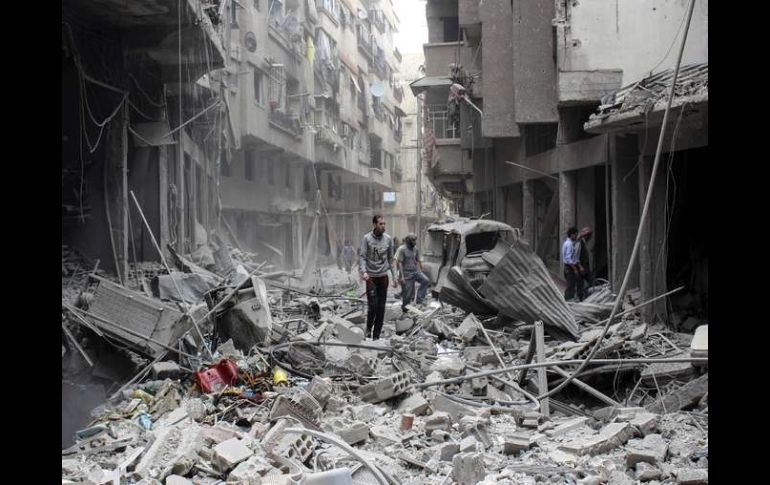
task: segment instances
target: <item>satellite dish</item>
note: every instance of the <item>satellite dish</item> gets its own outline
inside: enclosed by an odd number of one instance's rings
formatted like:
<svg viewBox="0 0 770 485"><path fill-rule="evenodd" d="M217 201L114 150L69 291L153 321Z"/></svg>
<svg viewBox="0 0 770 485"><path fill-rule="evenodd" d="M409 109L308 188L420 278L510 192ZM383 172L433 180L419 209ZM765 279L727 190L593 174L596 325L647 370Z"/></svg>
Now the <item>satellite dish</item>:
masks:
<svg viewBox="0 0 770 485"><path fill-rule="evenodd" d="M385 92L385 88L383 84L380 82L376 82L378 83L373 83L370 87L370 93L375 97L381 97L383 96Z"/></svg>
<svg viewBox="0 0 770 485"><path fill-rule="evenodd" d="M359 19L364 20L368 18L368 13L365 11L367 10L359 9L358 10L358 15Z"/></svg>

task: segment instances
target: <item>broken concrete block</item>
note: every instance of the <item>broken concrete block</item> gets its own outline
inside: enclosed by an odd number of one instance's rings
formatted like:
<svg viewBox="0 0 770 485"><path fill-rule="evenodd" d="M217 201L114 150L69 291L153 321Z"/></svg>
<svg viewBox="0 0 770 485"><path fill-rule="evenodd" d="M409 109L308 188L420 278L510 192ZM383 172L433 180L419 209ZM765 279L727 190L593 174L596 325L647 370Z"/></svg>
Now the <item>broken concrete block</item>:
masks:
<svg viewBox="0 0 770 485"><path fill-rule="evenodd" d="M594 455L606 452L626 442L633 434L633 429L629 423L611 423L602 428L598 435L574 440L560 446L559 449L579 456L587 454Z"/></svg>
<svg viewBox="0 0 770 485"><path fill-rule="evenodd" d="M681 485L708 485L708 471L703 469L680 469L676 471L677 483Z"/></svg>
<svg viewBox="0 0 770 485"><path fill-rule="evenodd" d="M430 432L430 437L432 441L439 442L446 442L451 440L451 435L446 430L437 429Z"/></svg>
<svg viewBox="0 0 770 485"><path fill-rule="evenodd" d="M487 377L480 377L471 379L471 388L473 396L486 396L487 394L488 381Z"/></svg>
<svg viewBox="0 0 770 485"><path fill-rule="evenodd" d="M555 428L544 431L547 436L552 438L557 437L579 428L584 426L588 419L587 417L577 417L558 424Z"/></svg>
<svg viewBox="0 0 770 485"><path fill-rule="evenodd" d="M357 421L348 425L342 426L335 428L335 432L348 444L354 444L366 441L369 437L369 427L365 422Z"/></svg>
<svg viewBox="0 0 770 485"><path fill-rule="evenodd" d="M413 414L417 416L424 415L429 405L428 401L420 393L416 393L409 396L400 403L397 409L397 412Z"/></svg>
<svg viewBox="0 0 770 485"><path fill-rule="evenodd" d="M503 453L507 455L516 453L520 451L529 449L531 445L530 438L527 436L513 434L502 437L502 443Z"/></svg>
<svg viewBox="0 0 770 485"><path fill-rule="evenodd" d="M643 462L655 465L665 460L668 449L668 445L664 440L660 434L649 434L641 440L633 440L627 445L626 466L630 468L633 467L638 463Z"/></svg>
<svg viewBox="0 0 770 485"><path fill-rule="evenodd" d="M646 462L638 462L635 468L635 475L637 480L644 482L654 480L660 480L662 476L661 470L654 466Z"/></svg>
<svg viewBox="0 0 770 485"><path fill-rule="evenodd" d="M287 456L303 463L307 461L312 455L313 449L313 443L311 437L306 434L301 434L287 433L283 430L297 424L287 419L279 419L271 429L266 433L261 442L261 446L270 457L277 459Z"/></svg>
<svg viewBox="0 0 770 485"><path fill-rule="evenodd" d="M152 431L155 435L155 441L144 454L135 469L135 473L142 478L149 477L163 478L172 473L183 475L179 470L175 468L177 464L193 466L191 460L196 458L199 450L203 448L205 443L201 428L197 423L189 422L183 426L179 425L160 428Z"/></svg>
<svg viewBox="0 0 770 485"><path fill-rule="evenodd" d="M176 379L181 375L181 370L179 366L176 362L170 361L165 361L161 362L158 362L152 365L151 373L154 380L162 380L168 378L172 379Z"/></svg>
<svg viewBox="0 0 770 485"><path fill-rule="evenodd" d="M461 440L460 447L460 451L464 453L467 452L471 452L482 451L479 446L479 442L475 437L471 436L467 436Z"/></svg>
<svg viewBox="0 0 770 485"><path fill-rule="evenodd" d="M455 481L461 485L473 485L483 480L486 474L485 465L483 459L483 455L479 453L461 453L454 456L453 461L453 466L452 475Z"/></svg>
<svg viewBox="0 0 770 485"><path fill-rule="evenodd" d="M212 427L205 427L202 432L202 436L206 439L216 444L220 443L233 438L239 438L242 434L239 430L232 428L226 423L221 422Z"/></svg>
<svg viewBox="0 0 770 485"><path fill-rule="evenodd" d="M617 422L629 422L636 417L636 415L642 412L645 412L645 409L640 407L617 407L617 413L614 419Z"/></svg>
<svg viewBox="0 0 770 485"><path fill-rule="evenodd" d="M440 446L439 450L440 454L440 461L451 461L456 454L460 452L460 445L456 443L452 442L450 443L446 443Z"/></svg>
<svg viewBox="0 0 770 485"><path fill-rule="evenodd" d="M650 412L659 414L665 412L671 413L698 402L708 391L708 374L705 374L695 379L688 382L676 390L666 395L661 399L657 399L645 408Z"/></svg>
<svg viewBox="0 0 770 485"><path fill-rule="evenodd" d="M451 355L442 355L430 366L430 370L434 372L439 372L442 376L442 378L448 378L461 376L465 368L465 363L461 358L453 354Z"/></svg>
<svg viewBox="0 0 770 485"><path fill-rule="evenodd" d="M218 470L223 472L232 469L239 463L249 458L254 452L246 446L245 441L237 438L232 438L215 446L214 451L214 463Z"/></svg>
<svg viewBox="0 0 770 485"><path fill-rule="evenodd" d="M451 427L451 417L448 412L438 411L425 418L424 425L424 429L427 434L431 433L435 430L441 430L448 431Z"/></svg>
<svg viewBox="0 0 770 485"><path fill-rule="evenodd" d="M379 380L365 385L359 388L359 394L364 401L376 403L402 394L408 390L411 384L411 379L409 375L406 371L401 371Z"/></svg>
<svg viewBox="0 0 770 485"><path fill-rule="evenodd" d="M629 337L630 340L638 340L643 339L647 332L647 324L641 324L634 327Z"/></svg>
<svg viewBox="0 0 770 485"><path fill-rule="evenodd" d="M615 485L634 485L634 481L628 475L622 471L618 470L615 470L610 473L610 475L608 483Z"/></svg>
<svg viewBox="0 0 770 485"><path fill-rule="evenodd" d="M379 441L388 442L401 445L418 434L413 431L400 432L391 426L385 425L376 425L370 427L369 431L372 436Z"/></svg>
<svg viewBox="0 0 770 485"><path fill-rule="evenodd" d="M262 456L255 455L237 465L228 475L228 483L234 482L240 485L260 485L262 482L260 478L275 468Z"/></svg>
<svg viewBox="0 0 770 485"><path fill-rule="evenodd" d="M636 415L629 423L635 428L644 436L654 432L657 427L657 423L658 415L656 414L644 411L636 414Z"/></svg>
<svg viewBox="0 0 770 485"><path fill-rule="evenodd" d="M318 403L323 408L327 404L332 392L332 388L327 381L315 375L308 386L308 392Z"/></svg>
<svg viewBox="0 0 770 485"><path fill-rule="evenodd" d="M165 485L193 485L193 482L181 476L177 475L169 475L165 481Z"/></svg>
<svg viewBox="0 0 770 485"><path fill-rule="evenodd" d="M350 323L347 325L337 321L334 325L334 331L338 339L342 342L352 344L357 344L363 341L364 335L359 328Z"/></svg>
<svg viewBox="0 0 770 485"><path fill-rule="evenodd" d="M476 411L469 407L451 400L443 395L437 395L431 402L431 408L435 411L441 411L449 413L454 421L459 421L462 417L467 415L474 416L476 415Z"/></svg>
<svg viewBox="0 0 770 485"><path fill-rule="evenodd" d="M481 324L480 323L473 313L470 313L463 321L454 331L457 336L465 343L471 342L475 337Z"/></svg>

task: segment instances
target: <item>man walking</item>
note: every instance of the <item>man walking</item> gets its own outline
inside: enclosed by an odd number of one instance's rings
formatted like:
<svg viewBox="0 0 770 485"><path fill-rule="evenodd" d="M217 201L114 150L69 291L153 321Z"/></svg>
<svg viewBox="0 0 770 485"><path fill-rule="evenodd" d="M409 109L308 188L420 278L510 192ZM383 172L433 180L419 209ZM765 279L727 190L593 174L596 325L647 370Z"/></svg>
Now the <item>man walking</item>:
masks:
<svg viewBox="0 0 770 485"><path fill-rule="evenodd" d="M407 312L406 305L410 304L413 300L415 295L415 284L419 283L419 289L417 293L417 304L421 304L426 296L429 284L429 280L423 271L422 261L416 244L417 236L411 232L404 239L404 244L399 247L395 257L398 269L399 277L399 281L402 286L402 311Z"/></svg>
<svg viewBox="0 0 770 485"><path fill-rule="evenodd" d="M378 341L383 324L388 285L388 272L392 274L394 288L398 285L393 264L393 257L394 251L392 239L385 231L385 221L383 216L378 214L373 217L373 229L363 237L360 249L359 272L366 285L366 290L368 307L366 333L367 337Z"/></svg>
<svg viewBox="0 0 770 485"><path fill-rule="evenodd" d="M574 245L577 239L578 231L576 227L570 227L567 232L567 237L563 243L561 251L562 261L564 265L564 275L567 285L564 296L565 300L569 301L574 298L576 290L580 277L579 263L576 257Z"/></svg>
<svg viewBox="0 0 770 485"><path fill-rule="evenodd" d="M580 274L580 280L577 287L578 300L582 301L587 297L589 288L593 286L594 280L590 265L590 251L587 245L590 240L592 235L592 231L591 227L585 227L579 232L575 248L575 257L578 263Z"/></svg>
<svg viewBox="0 0 770 485"><path fill-rule="evenodd" d="M342 256L345 267L347 273L350 274L356 254L356 252L350 240L346 240L342 250Z"/></svg>

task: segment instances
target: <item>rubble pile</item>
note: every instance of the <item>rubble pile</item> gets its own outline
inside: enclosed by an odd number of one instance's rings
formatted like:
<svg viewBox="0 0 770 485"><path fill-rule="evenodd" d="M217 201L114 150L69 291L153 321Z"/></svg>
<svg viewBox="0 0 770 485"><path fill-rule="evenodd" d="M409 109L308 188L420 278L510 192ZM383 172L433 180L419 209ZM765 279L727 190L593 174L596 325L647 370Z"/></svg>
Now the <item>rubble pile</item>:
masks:
<svg viewBox="0 0 770 485"><path fill-rule="evenodd" d="M600 287L587 302L571 305L578 341L562 340L559 332L542 334L542 323L520 321L499 326L497 317L485 318L433 301L400 315L400 303L390 302L381 340L364 339L365 309L353 284L352 296L340 294L339 289L350 285L345 275L324 294L303 291L270 275L263 265L230 254L231 273L220 273L221 264L199 265L194 258L174 257L179 273L217 276L196 303L146 293L141 283L132 289L94 275L84 290L90 298L63 301L63 323L84 333L109 335L143 358L144 368L106 402L91 412L92 421L76 433L74 445L62 450L62 483L213 484L365 484L678 483L708 483L708 417L707 328L693 334L673 333L662 326L642 322L629 304L600 341L612 294ZM537 397L566 379L597 344L596 361L560 392L546 398Z"/></svg>

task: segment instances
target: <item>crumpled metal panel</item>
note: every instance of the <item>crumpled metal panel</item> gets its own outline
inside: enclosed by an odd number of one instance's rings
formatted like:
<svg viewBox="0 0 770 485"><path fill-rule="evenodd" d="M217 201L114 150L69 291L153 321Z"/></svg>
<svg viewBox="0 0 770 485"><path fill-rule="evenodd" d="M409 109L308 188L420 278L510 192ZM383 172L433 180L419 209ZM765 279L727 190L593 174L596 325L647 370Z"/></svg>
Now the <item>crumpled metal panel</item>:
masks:
<svg viewBox="0 0 770 485"><path fill-rule="evenodd" d="M485 282L479 289L479 293L502 314L511 318L531 323L542 320L549 334L558 339L578 340L578 327L574 316L541 260L527 244L519 240L513 243L511 249L495 267Z"/></svg>
<svg viewBox="0 0 770 485"><path fill-rule="evenodd" d="M448 273L446 281L439 294L439 299L444 302L462 309L477 315L494 315L498 313L495 308L475 291L462 273L459 267L453 266Z"/></svg>

